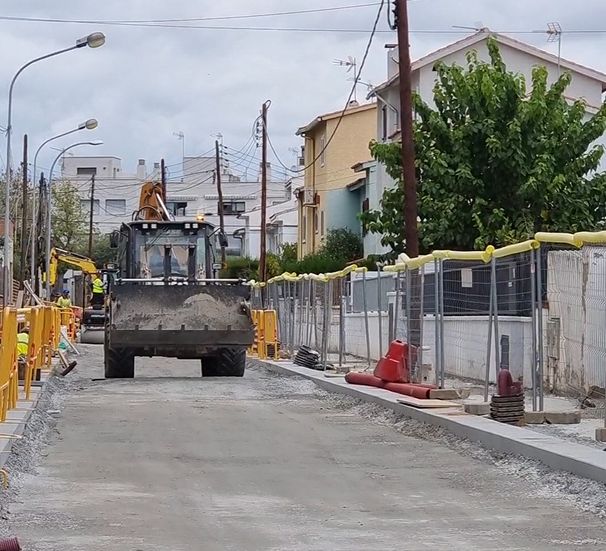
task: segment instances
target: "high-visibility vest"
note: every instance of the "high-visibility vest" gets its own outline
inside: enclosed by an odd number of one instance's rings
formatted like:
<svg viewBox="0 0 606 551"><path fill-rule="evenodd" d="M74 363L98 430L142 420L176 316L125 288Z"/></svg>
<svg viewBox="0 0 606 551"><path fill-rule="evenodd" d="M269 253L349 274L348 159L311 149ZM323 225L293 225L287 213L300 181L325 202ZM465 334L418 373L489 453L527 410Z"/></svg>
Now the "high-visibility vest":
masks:
<svg viewBox="0 0 606 551"><path fill-rule="evenodd" d="M28 352L29 344L29 334L22 332L23 333L18 333L17 338L17 352L18 356L27 356Z"/></svg>
<svg viewBox="0 0 606 551"><path fill-rule="evenodd" d="M103 283L101 279L98 278L93 281L92 286L92 290L93 294L103 294L104 290Z"/></svg>
<svg viewBox="0 0 606 551"><path fill-rule="evenodd" d="M57 304L59 308L71 308L72 304L71 303L71 299L67 297L61 297L57 300Z"/></svg>

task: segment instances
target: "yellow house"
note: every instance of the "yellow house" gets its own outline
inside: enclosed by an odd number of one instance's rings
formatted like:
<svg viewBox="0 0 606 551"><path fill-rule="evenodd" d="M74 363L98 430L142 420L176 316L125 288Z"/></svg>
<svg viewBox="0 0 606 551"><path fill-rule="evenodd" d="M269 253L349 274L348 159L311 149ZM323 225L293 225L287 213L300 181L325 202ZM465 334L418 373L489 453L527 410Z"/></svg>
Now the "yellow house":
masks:
<svg viewBox="0 0 606 551"><path fill-rule="evenodd" d="M346 188L360 176L351 168L358 163L370 159L369 142L377 137L377 124L376 103L371 103L362 105L352 102L341 118L342 110L319 116L305 126L298 129L296 134L304 137L304 186L298 192L298 258L316 251L320 248L328 230L345 227L359 233L361 229L357 215L360 209L359 203Z"/></svg>

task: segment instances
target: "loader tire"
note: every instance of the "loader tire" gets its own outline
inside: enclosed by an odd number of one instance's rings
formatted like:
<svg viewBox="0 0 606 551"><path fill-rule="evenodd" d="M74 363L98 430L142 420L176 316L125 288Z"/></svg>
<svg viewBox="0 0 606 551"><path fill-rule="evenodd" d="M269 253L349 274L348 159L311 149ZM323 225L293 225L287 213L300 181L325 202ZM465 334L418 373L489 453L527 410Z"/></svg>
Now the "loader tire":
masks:
<svg viewBox="0 0 606 551"><path fill-rule="evenodd" d="M243 377L245 371L246 357L246 350L241 348L222 348L214 355L202 359L202 373L203 377Z"/></svg>
<svg viewBox="0 0 606 551"><path fill-rule="evenodd" d="M105 349L105 379L122 378L134 378L134 356L126 349L114 349L106 346Z"/></svg>

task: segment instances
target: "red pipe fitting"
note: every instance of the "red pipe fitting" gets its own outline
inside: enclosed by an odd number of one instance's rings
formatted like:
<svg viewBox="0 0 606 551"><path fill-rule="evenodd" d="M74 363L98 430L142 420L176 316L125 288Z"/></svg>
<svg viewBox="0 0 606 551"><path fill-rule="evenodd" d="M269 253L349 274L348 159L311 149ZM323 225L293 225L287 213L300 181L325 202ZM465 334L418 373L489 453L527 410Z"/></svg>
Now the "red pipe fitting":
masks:
<svg viewBox="0 0 606 551"><path fill-rule="evenodd" d="M21 547L19 543L17 537L12 538L0 540L0 551L21 551Z"/></svg>

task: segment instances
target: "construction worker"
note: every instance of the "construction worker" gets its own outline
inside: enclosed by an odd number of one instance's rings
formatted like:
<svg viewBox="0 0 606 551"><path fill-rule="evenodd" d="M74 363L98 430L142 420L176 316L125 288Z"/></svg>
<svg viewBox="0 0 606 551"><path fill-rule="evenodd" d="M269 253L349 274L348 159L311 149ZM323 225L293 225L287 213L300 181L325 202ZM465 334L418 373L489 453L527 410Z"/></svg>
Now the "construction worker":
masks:
<svg viewBox="0 0 606 551"><path fill-rule="evenodd" d="M71 308L72 305L71 300L69 297L69 291L67 290L63 290L62 293L61 297L58 298L57 303L58 307L61 308Z"/></svg>
<svg viewBox="0 0 606 551"><path fill-rule="evenodd" d="M18 371L18 376L19 380L24 380L25 376L25 368L27 363L27 359L29 347L29 327L25 327L17 334L17 349Z"/></svg>
<svg viewBox="0 0 606 551"><path fill-rule="evenodd" d="M91 305L104 305L104 300L105 290L103 282L98 276L94 276L92 283L92 294Z"/></svg>

